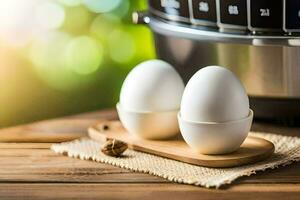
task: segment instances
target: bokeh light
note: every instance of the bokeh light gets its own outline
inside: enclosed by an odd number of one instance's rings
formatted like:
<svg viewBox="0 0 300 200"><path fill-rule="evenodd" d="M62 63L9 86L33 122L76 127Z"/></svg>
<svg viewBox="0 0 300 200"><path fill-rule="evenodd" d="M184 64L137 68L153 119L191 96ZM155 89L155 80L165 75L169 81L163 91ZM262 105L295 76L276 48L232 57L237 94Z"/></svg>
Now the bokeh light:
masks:
<svg viewBox="0 0 300 200"><path fill-rule="evenodd" d="M20 26L28 25L29 22L30 25L30 21L28 21L28 23L25 23L30 17L33 22L31 14L36 4L36 0L28 0L24 1L14 0L2 0L0 3L0 29L1 31L9 29L14 30Z"/></svg>
<svg viewBox="0 0 300 200"><path fill-rule="evenodd" d="M57 0L64 5L69 6L77 6L81 4L82 2L82 0Z"/></svg>
<svg viewBox="0 0 300 200"><path fill-rule="evenodd" d="M38 5L36 9L36 20L40 27L47 29L53 29L58 28L63 24L65 17L64 9L61 5L54 2L46 1L41 4Z"/></svg>
<svg viewBox="0 0 300 200"><path fill-rule="evenodd" d="M54 68L54 66L62 66L64 63L63 57L66 46L71 39L71 37L68 33L56 31L55 32L51 32L46 35L43 36L35 39L31 46L30 57L34 64L38 66L42 66L50 68Z"/></svg>
<svg viewBox="0 0 300 200"><path fill-rule="evenodd" d="M81 89L88 85L91 80L85 78L74 72L72 68L71 70L66 63L67 61L66 52L68 52L69 44L73 41L71 36L67 33L61 32L56 31L35 40L31 47L30 52L30 57L34 65L34 69L37 74L40 78L43 81L50 87L57 90L64 91L69 91Z"/></svg>
<svg viewBox="0 0 300 200"><path fill-rule="evenodd" d="M30 57L34 65L34 70L43 81L51 87L55 89L62 90L68 90L76 87L76 77L73 77L65 65L65 59L64 55L68 43L71 39L71 36L69 34L62 32L51 32L44 36L35 40L32 45L30 51Z"/></svg>
<svg viewBox="0 0 300 200"><path fill-rule="evenodd" d="M91 38L87 36L83 36L75 38L68 44L66 51L66 63L68 68L79 74L86 75L94 72L99 68L101 63L103 59L103 50L101 45Z"/></svg>
<svg viewBox="0 0 300 200"><path fill-rule="evenodd" d="M88 9L82 6L77 6L73 7L66 7L65 10L65 19L63 27L64 31L71 33L75 35L86 34L90 26L90 23L95 17Z"/></svg>
<svg viewBox="0 0 300 200"><path fill-rule="evenodd" d="M154 49L152 43L150 30L147 26L133 25L130 20L132 11L145 9L146 1L126 0L0 0L0 105L6 105L0 108L0 127L42 119L114 106L118 100L121 84L128 72L138 63L155 57Z"/></svg>
<svg viewBox="0 0 300 200"><path fill-rule="evenodd" d="M121 17L126 17L130 8L130 1L126 0L122 0L120 4L120 5L110 12L109 13L116 16Z"/></svg>
<svg viewBox="0 0 300 200"><path fill-rule="evenodd" d="M108 39L111 34L114 30L119 30L121 26L121 22L120 18L114 15L108 14L104 14L96 17L93 21L90 27L90 30L92 34L93 34L99 39L103 42L108 42Z"/></svg>
<svg viewBox="0 0 300 200"><path fill-rule="evenodd" d="M14 0L2 0L0 3L0 39L4 42L11 44L13 46L20 47L26 45L30 40L35 28L35 22L33 14L34 13L34 9L37 4L37 0L28 0L24 1Z"/></svg>
<svg viewBox="0 0 300 200"><path fill-rule="evenodd" d="M93 12L98 13L104 13L109 12L113 10L119 6L121 4L122 0L83 0L83 2L87 7L87 8Z"/></svg>
<svg viewBox="0 0 300 200"><path fill-rule="evenodd" d="M116 30L112 32L109 38L109 47L110 55L111 59L118 63L126 63L130 61L134 56L136 51L135 43L133 37L129 34L124 31L120 30Z"/></svg>

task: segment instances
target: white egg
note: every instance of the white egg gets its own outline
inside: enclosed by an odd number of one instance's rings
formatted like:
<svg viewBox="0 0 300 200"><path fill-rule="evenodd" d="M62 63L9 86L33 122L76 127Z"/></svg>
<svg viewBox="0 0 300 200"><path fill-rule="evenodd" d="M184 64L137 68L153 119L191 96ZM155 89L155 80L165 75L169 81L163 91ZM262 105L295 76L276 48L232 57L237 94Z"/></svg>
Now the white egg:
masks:
<svg viewBox="0 0 300 200"><path fill-rule="evenodd" d="M169 111L175 110L180 108L180 104L184 87L184 83L180 76L174 68L169 64L161 60L150 60L142 63L138 65L129 73L124 82L121 89L120 96L120 105L125 109L138 112L143 111L145 112L150 111L152 112Z"/></svg>
<svg viewBox="0 0 300 200"><path fill-rule="evenodd" d="M249 100L246 91L241 83L232 72L225 68L217 66L209 66L199 70L196 74L194 74L187 84L182 97L181 106L181 116L184 120L196 122L219 122L217 123L239 120L245 118L249 115Z"/></svg>

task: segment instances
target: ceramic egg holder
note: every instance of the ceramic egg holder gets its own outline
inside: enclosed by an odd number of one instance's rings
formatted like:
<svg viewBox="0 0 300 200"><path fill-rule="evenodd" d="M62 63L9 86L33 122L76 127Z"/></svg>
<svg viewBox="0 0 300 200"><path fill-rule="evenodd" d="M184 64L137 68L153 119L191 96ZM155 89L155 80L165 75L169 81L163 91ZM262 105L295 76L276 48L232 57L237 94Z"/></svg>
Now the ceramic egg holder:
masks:
<svg viewBox="0 0 300 200"><path fill-rule="evenodd" d="M184 139L194 151L203 154L227 154L236 151L246 139L250 130L252 122L253 116L253 112L251 109L248 116L240 120L231 121L222 123L206 122L197 122L189 121L182 119L180 113L178 113L178 120L180 127L181 133Z"/></svg>
<svg viewBox="0 0 300 200"><path fill-rule="evenodd" d="M254 112L249 107L249 101L245 89L233 73L226 69L218 66L211 66L200 69L189 81L185 88L181 77L170 64L160 60L149 60L138 65L129 73L123 84L120 95L120 102L116 105L120 122L104 122L90 128L89 133L90 137L97 140L109 139L116 139L127 143L129 148L197 165L212 167L230 167L254 162L264 159L272 154L274 150L274 145L266 140L253 137L247 137L251 127ZM173 139L180 131L183 138ZM104 131L100 127L105 125L110 128Z"/></svg>
<svg viewBox="0 0 300 200"><path fill-rule="evenodd" d="M130 133L138 137L146 139L165 139L170 138L178 134L179 128L177 118L177 114L179 110L170 111L162 112L149 112L135 111L131 111L124 109L118 102L117 107L118 114L120 119L123 123L123 126L127 129L125 130L130 130Z"/></svg>

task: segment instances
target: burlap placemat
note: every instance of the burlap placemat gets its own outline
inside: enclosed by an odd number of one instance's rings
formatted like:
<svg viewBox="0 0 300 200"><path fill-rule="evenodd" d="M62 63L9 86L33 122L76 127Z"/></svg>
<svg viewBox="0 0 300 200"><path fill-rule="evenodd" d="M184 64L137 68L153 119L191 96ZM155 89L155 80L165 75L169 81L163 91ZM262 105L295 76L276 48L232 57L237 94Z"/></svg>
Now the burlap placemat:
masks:
<svg viewBox="0 0 300 200"><path fill-rule="evenodd" d="M66 154L70 157L79 158L85 160L92 160L98 162L105 163L131 170L159 176L174 182L194 185L208 187L214 187L218 188L222 185L230 183L236 179L243 176L249 176L259 171L286 165L290 164L294 161L300 161L300 138L284 136L267 133L250 133L250 135L261 137L273 142L275 146L275 154L268 159L254 164L231 168L210 168L197 166L157 156L131 150L128 150L124 153L125 157L119 158L110 157L103 154L100 152L101 143L95 141L87 138L59 144L52 145L51 149L57 153Z"/></svg>

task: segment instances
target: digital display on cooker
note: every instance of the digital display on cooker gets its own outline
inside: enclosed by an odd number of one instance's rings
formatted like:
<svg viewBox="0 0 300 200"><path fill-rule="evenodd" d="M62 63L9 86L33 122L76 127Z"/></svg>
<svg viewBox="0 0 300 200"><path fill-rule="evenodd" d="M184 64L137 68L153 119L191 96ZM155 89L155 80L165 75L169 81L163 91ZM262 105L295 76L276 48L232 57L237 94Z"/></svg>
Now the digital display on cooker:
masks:
<svg viewBox="0 0 300 200"><path fill-rule="evenodd" d="M250 12L250 22L249 26L250 30L254 30L265 29L282 29L283 9L283 1L281 0L248 0L249 4Z"/></svg>
<svg viewBox="0 0 300 200"><path fill-rule="evenodd" d="M176 16L181 17L188 18L190 17L189 13L189 9L188 0L150 0L149 2L149 6L157 11L158 11L164 14L172 16Z"/></svg>
<svg viewBox="0 0 300 200"><path fill-rule="evenodd" d="M300 29L300 0L285 0L285 11L284 15L285 19L285 27L283 28L290 30L288 29L293 30Z"/></svg>
<svg viewBox="0 0 300 200"><path fill-rule="evenodd" d="M219 0L220 10L220 22L226 24L238 25L247 27L247 0L229 0L223 1L225 0Z"/></svg>
<svg viewBox="0 0 300 200"><path fill-rule="evenodd" d="M214 22L216 22L217 19L216 14L216 4L215 0L192 0L191 3L192 3L193 15L194 19L200 20L204 20Z"/></svg>

